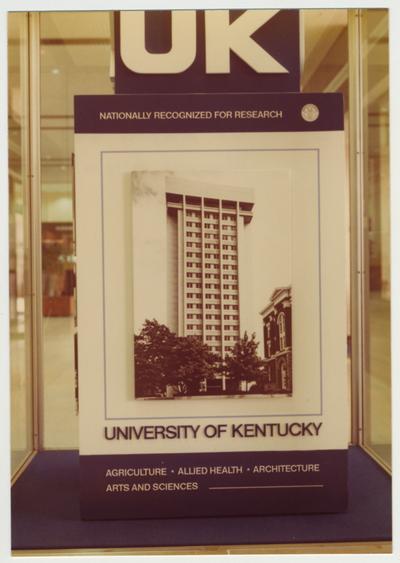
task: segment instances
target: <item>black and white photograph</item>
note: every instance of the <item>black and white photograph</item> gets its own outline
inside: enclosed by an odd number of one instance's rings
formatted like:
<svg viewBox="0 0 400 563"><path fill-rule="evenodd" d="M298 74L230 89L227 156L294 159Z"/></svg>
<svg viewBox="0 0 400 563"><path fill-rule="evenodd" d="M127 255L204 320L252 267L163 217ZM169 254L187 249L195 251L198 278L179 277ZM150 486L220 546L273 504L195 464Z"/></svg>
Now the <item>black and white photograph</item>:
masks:
<svg viewBox="0 0 400 563"><path fill-rule="evenodd" d="M134 318L133 374L136 399L174 399L208 397L291 396L293 387L292 360L292 282L291 278L292 232L292 198L289 176L281 171L242 170L182 171L153 171L132 171L133 310Z"/></svg>

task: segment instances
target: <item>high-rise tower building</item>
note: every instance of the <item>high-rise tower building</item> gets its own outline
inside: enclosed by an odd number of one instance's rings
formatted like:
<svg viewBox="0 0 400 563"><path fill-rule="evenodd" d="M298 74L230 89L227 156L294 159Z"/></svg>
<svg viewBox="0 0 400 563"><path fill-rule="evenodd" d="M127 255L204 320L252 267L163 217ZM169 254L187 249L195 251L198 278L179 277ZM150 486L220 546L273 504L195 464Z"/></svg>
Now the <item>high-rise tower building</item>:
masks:
<svg viewBox="0 0 400 563"><path fill-rule="evenodd" d="M172 178L167 181L166 202L167 209L168 289L168 325L180 336L197 336L215 352L223 356L231 350L243 331L241 310L244 280L243 261L245 250L244 232L252 219L252 190L217 186L195 181Z"/></svg>

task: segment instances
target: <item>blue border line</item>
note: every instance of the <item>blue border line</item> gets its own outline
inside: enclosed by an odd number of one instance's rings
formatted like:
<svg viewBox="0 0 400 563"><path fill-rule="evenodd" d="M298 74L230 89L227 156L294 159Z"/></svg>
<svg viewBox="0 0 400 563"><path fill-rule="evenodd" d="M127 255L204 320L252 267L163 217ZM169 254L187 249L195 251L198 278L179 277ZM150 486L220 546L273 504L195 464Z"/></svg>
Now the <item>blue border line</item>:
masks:
<svg viewBox="0 0 400 563"><path fill-rule="evenodd" d="M213 150L209 149L165 150L159 150L155 151L149 150L112 150L100 152L101 204L102 248L103 300L103 358L104 364L103 368L104 376L104 414L105 420L168 420L191 419L211 419L244 418L271 418L288 417L311 416L322 416L323 412L323 389L322 366L322 291L321 268L321 230L320 187L320 148L306 148L304 149L294 148L292 149L219 149ZM318 219L318 251L319 297L320 367L320 413L315 413L260 415L231 415L197 416L130 417L124 418L107 416L107 388L106 365L106 336L105 273L104 230L104 196L103 155L110 154L167 153L215 153L218 152L305 152L316 152L317 156L317 197ZM152 404L151 399L147 403Z"/></svg>
<svg viewBox="0 0 400 563"><path fill-rule="evenodd" d="M323 409L323 400L322 377L322 368L323 356L322 351L323 347L322 336L322 288L321 271L322 267L321 244L321 213L320 190L320 149L316 149L318 157L317 158L317 172L318 194L318 231L319 229L318 238L318 246L319 268L319 318L320 322L319 325L320 337L320 371L321 375L320 396L320 409L322 415Z"/></svg>
<svg viewBox="0 0 400 563"><path fill-rule="evenodd" d="M103 364L104 376L104 413L107 420L107 397L106 374L107 359L106 354L106 314L105 291L105 262L104 239L104 201L103 178L103 152L100 153L101 177L101 223L102 233L101 237L102 255L102 286L103 294L102 298L103 310L103 358L104 366Z"/></svg>

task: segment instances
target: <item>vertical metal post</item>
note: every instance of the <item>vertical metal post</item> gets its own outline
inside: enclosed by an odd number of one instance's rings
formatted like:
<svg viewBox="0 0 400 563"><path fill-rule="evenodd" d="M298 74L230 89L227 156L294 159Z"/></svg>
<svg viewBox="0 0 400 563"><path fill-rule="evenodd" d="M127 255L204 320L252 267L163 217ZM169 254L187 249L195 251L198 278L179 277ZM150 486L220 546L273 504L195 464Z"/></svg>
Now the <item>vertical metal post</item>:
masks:
<svg viewBox="0 0 400 563"><path fill-rule="evenodd" d="M42 269L41 242L41 190L40 167L40 26L40 13L29 13L28 17L29 39L29 143L30 193L31 241L32 316L32 365L33 387L33 405L34 449L40 449L42 445L43 414L41 406L42 394Z"/></svg>
<svg viewBox="0 0 400 563"><path fill-rule="evenodd" d="M363 371L365 367L364 308L365 274L364 241L364 161L363 108L363 77L362 28L362 9L349 10L349 115L350 137L350 257L351 279L351 333L352 337L351 356L352 426L351 438L354 444L362 443L363 423Z"/></svg>

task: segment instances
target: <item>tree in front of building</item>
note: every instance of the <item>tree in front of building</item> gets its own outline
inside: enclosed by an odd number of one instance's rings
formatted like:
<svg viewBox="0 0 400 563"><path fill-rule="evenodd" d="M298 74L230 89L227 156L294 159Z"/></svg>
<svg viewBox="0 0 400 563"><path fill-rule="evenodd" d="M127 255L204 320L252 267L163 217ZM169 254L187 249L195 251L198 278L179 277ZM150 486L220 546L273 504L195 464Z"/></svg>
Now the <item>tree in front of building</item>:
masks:
<svg viewBox="0 0 400 563"><path fill-rule="evenodd" d="M216 354L212 353L207 345L203 344L199 338L191 336L186 337L177 337L177 341L173 353L176 364L176 377L178 385L183 386L185 394L192 395L198 394L202 383L214 378L218 368L218 360L221 360Z"/></svg>
<svg viewBox="0 0 400 563"><path fill-rule="evenodd" d="M226 374L228 378L234 385L237 391L249 391L249 386L253 381L258 388L263 372L264 362L257 354L257 349L259 344L254 333L250 337L246 331L241 339L237 341L230 354L225 356L225 364ZM244 389L241 388L242 382L244 383Z"/></svg>
<svg viewBox="0 0 400 563"><path fill-rule="evenodd" d="M168 388L172 390L172 394L191 395L198 394L202 382L214 378L218 368L218 356L212 353L209 348L196 337L179 337L166 326L153 319L152 321L146 320L140 333L134 337L135 370L135 393L136 397L168 396Z"/></svg>
<svg viewBox="0 0 400 563"><path fill-rule="evenodd" d="M135 396L140 397L160 396L164 393L167 383L173 379L173 364L170 357L170 350L174 347L176 339L176 335L165 326L154 320L146 320L139 334L134 336L135 387Z"/></svg>

